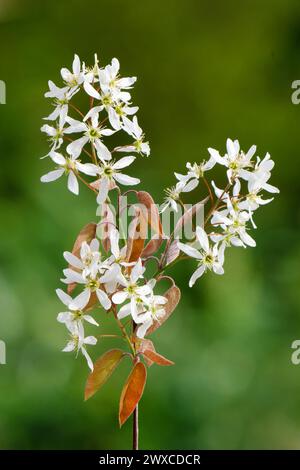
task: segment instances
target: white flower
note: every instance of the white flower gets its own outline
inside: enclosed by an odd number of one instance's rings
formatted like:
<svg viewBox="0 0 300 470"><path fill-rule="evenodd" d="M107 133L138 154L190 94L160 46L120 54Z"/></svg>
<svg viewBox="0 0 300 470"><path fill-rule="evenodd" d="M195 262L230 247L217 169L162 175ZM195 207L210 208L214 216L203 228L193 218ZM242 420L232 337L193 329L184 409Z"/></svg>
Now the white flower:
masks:
<svg viewBox="0 0 300 470"><path fill-rule="evenodd" d="M82 276L87 277L94 268L95 264L98 267L101 259L101 255L99 250L100 246L98 239L93 239L89 245L85 240L81 245L80 252L80 259L71 252L64 252L64 257L69 264L75 268L82 271Z"/></svg>
<svg viewBox="0 0 300 470"><path fill-rule="evenodd" d="M96 265L94 264L90 266L88 275L73 270L68 268L63 271L65 278L60 280L66 284L78 283L84 285L84 290L82 294L85 302L85 305L83 301L83 308L87 305L89 301L92 294L95 293L100 303L105 310L109 310L111 306L111 302L107 294L102 287L102 283L100 279L101 269L105 269L107 267L105 263L103 267L100 265Z"/></svg>
<svg viewBox="0 0 300 470"><path fill-rule="evenodd" d="M129 266L134 264L125 262L126 254L126 246L125 246L121 249L120 250L119 243L120 235L118 230L116 228L112 228L110 231L109 235L110 241L110 250L112 254L112 258L109 259L109 262L111 262L119 264L125 266Z"/></svg>
<svg viewBox="0 0 300 470"><path fill-rule="evenodd" d="M87 116L90 117L95 113L100 113L105 109L108 115L108 118L111 125L116 131L121 130L124 124L123 118L129 115L133 115L137 112L139 108L135 106L133 107L128 103L123 103L119 101L115 102L111 96L112 95L101 95L100 98L102 105L96 106L92 108L89 112Z"/></svg>
<svg viewBox="0 0 300 470"><path fill-rule="evenodd" d="M131 89L137 78L135 77L120 78L119 73L120 65L118 59L113 58L111 63L104 68L99 69L97 65L97 77L99 80L100 87L103 95L111 97L113 101L117 100L125 102L129 101L131 97L127 91L124 92L123 90ZM85 86L85 91L91 96L99 100L101 99L100 93L91 85Z"/></svg>
<svg viewBox="0 0 300 470"><path fill-rule="evenodd" d="M183 188L185 184L182 180L174 186L170 188L166 188L164 191L166 194L165 200L161 206L160 208L160 212L162 213L169 207L171 207L176 213L178 210L178 201L180 201L180 195L183 190Z"/></svg>
<svg viewBox="0 0 300 470"><path fill-rule="evenodd" d="M75 88L75 92L76 91L78 87L82 84L84 79L83 74L81 71L81 65L79 57L75 53L72 67L72 71L70 71L66 68L62 68L61 71L61 75L66 85L74 91Z"/></svg>
<svg viewBox="0 0 300 470"><path fill-rule="evenodd" d="M251 191L252 187L253 187L250 181L248 181L248 193L245 197L240 194L241 188L240 180L236 180L233 190L233 196L231 199L230 204L228 204L228 200L226 198L228 210L231 211L231 207L233 207L237 210L242 211L246 210L249 214L249 218L254 228L257 228L254 222L253 217L253 212L257 210L261 205L265 205L271 202L274 198L264 199L260 193L262 190L259 188ZM229 195L226 195L228 199Z"/></svg>
<svg viewBox="0 0 300 470"><path fill-rule="evenodd" d="M106 199L110 188L111 182L114 181L123 185L135 185L140 183L139 179L120 173L120 170L128 166L135 160L135 156L128 156L123 158L116 162L108 162L104 163L100 166L98 170L99 178L99 192L97 198L97 203L99 204L103 203Z"/></svg>
<svg viewBox="0 0 300 470"><path fill-rule="evenodd" d="M84 78L83 83L83 87L87 94L95 99L98 95L98 93L93 86L95 84L99 82L99 76L98 78L99 72L98 59L97 54L94 54L94 65L91 67L87 67L83 61L82 67L83 75Z"/></svg>
<svg viewBox="0 0 300 470"><path fill-rule="evenodd" d="M197 187L199 183L199 179L203 177L205 172L213 168L216 162L212 157L208 161L204 161L200 164L194 163L193 165L189 162L185 165L189 171L186 175L175 173L175 177L176 177L178 181L184 184L181 192L189 192L193 190Z"/></svg>
<svg viewBox="0 0 300 470"><path fill-rule="evenodd" d="M53 112L48 116L43 119L48 120L54 120L58 119L62 115L66 116L68 113L68 104L70 100L79 89L75 90L70 90L68 86L63 87L61 88L56 86L52 81L48 81L49 91L45 93L45 97L54 99L54 103L55 108Z"/></svg>
<svg viewBox="0 0 300 470"><path fill-rule="evenodd" d="M240 145L238 140L232 141L231 139L227 139L227 153L222 158L218 151L214 149L210 148L208 150L212 158L218 163L228 168L227 173L228 180L231 184L234 179L240 176L242 170L253 166L251 160L254 155L256 151L256 146L254 145L250 148L246 154L240 150Z"/></svg>
<svg viewBox="0 0 300 470"><path fill-rule="evenodd" d="M121 102L117 102L112 106L107 106L107 110L110 123L112 127L116 130L120 130L124 125L124 118L128 115L133 115L137 112L139 108L135 106L133 107L128 105Z"/></svg>
<svg viewBox="0 0 300 470"><path fill-rule="evenodd" d="M134 116L132 121L125 116L123 118L123 128L128 134L132 136L135 140L132 145L127 145L122 147L118 147L114 150L121 152L135 152L149 156L150 154L150 150L149 143L144 141L144 135L142 130L138 124L137 118L138 117Z"/></svg>
<svg viewBox="0 0 300 470"><path fill-rule="evenodd" d="M91 324L98 326L100 325L94 320L94 318L87 314L82 310L84 308L86 301L85 295L87 293L83 292L76 297L74 299L70 296L60 289L56 290L57 295L62 302L67 306L68 310L67 312L60 312L58 315L57 320L61 323L68 325L74 323L78 325L84 321L84 320Z"/></svg>
<svg viewBox="0 0 300 470"><path fill-rule="evenodd" d="M260 190L265 190L271 193L279 193L279 189L267 183L271 176L271 171L274 166L274 161L270 159L270 155L268 152L263 160L257 158L257 162L253 171L249 171L245 170L241 172L241 176L248 182L248 188L250 193L256 193Z"/></svg>
<svg viewBox="0 0 300 470"><path fill-rule="evenodd" d="M256 190L258 191L249 192L246 196L244 200L238 203L238 205L239 209L243 210L247 210L250 214L254 211L258 209L261 205L265 205L273 201L274 198L264 199L262 197L259 193L260 190Z"/></svg>
<svg viewBox="0 0 300 470"><path fill-rule="evenodd" d="M132 297L128 303L124 305L119 309L118 316L119 319L122 319L130 315L136 324L142 326L146 324L146 329L150 327L151 314L149 310L147 310L147 306L145 302L139 297L135 298Z"/></svg>
<svg viewBox="0 0 300 470"><path fill-rule="evenodd" d="M146 290L140 291L135 290L134 294L130 291L130 295L126 298L130 301L124 305L119 309L118 316L119 319L123 319L129 315L131 315L134 321L138 326L136 334L139 338L143 338L148 330L155 320L159 321L165 313L163 306L169 300L162 296L153 294L153 288L156 281L153 279L146 284Z"/></svg>
<svg viewBox="0 0 300 470"><path fill-rule="evenodd" d="M250 218L252 218L252 214L243 210L240 210L238 206L233 206L229 197L228 196L227 201L228 209L221 211L216 211L211 220L211 224L215 226L220 225L224 232L221 234L213 234L211 237L213 241L217 242L224 241L227 245L231 244L235 246L246 246L255 247L257 242L248 234L246 225Z"/></svg>
<svg viewBox="0 0 300 470"><path fill-rule="evenodd" d="M48 183L56 180L64 174L68 175L68 189L73 193L77 195L79 194L79 185L76 176L77 172L81 172L88 175L92 176L96 176L97 172L97 166L89 163L82 164L75 156L65 157L59 153L55 152L51 152L49 155L52 160L58 165L57 169L46 174L41 177L41 182Z"/></svg>
<svg viewBox="0 0 300 470"><path fill-rule="evenodd" d="M46 133L50 138L51 139L49 139L52 144L51 150L54 151L61 147L61 146L63 142L63 138L66 128L65 130L65 125L67 114L67 110L65 107L59 114L58 122L56 127L50 126L46 124L41 127L41 131Z"/></svg>
<svg viewBox="0 0 300 470"><path fill-rule="evenodd" d="M195 258L199 261L199 266L190 279L189 286L192 287L197 279L208 269L214 271L215 273L220 275L224 273L223 267L224 259L224 253L225 245L221 245L220 249L216 243L212 248L210 245L208 237L206 233L199 225L196 229L196 233L197 239L200 245L200 251L194 248L189 245L178 242L179 249L189 256Z"/></svg>
<svg viewBox="0 0 300 470"><path fill-rule="evenodd" d="M148 330L151 326L155 320L159 322L161 318L165 315L165 309L162 307L168 302L168 298L158 295L150 295L149 301L147 298L147 310L149 314L147 318L145 316L143 323L139 325L136 331L136 335L140 338L144 338Z"/></svg>
<svg viewBox="0 0 300 470"><path fill-rule="evenodd" d="M127 246L125 245L120 249L119 245L120 235L118 230L114 227L110 229L109 233L110 247L111 255L106 261L110 268L115 265L122 267L130 267L135 265L135 262L127 262L126 259L127 250Z"/></svg>
<svg viewBox="0 0 300 470"><path fill-rule="evenodd" d="M66 346L63 350L63 352L70 352L75 351L79 354L79 350L83 354L87 361L89 367L93 372L93 363L89 355L86 350L86 345L94 345L97 343L97 339L93 336L84 337L84 333L82 325L78 325L74 323L72 324L68 324L66 325L70 333L71 338L68 342Z"/></svg>
<svg viewBox="0 0 300 470"><path fill-rule="evenodd" d="M73 156L78 157L81 153L84 146L89 142L93 144L97 151L98 155L101 160L111 160L111 155L108 149L102 141L102 136L110 136L117 131L102 127L99 123L99 113L93 108L85 117L83 122L68 117L67 121L71 125L64 132L69 134L83 132L84 134L83 136L70 143L67 147L67 152ZM90 119L89 123L85 122Z"/></svg>
<svg viewBox="0 0 300 470"><path fill-rule="evenodd" d="M118 59L113 58L111 64L107 65L104 69L99 69L99 80L102 91L106 94L110 94L116 99L126 102L130 101L130 93L122 91L123 89L127 90L132 88L133 85L136 81L136 77L129 77L123 78L119 77L119 73L120 65Z"/></svg>
<svg viewBox="0 0 300 470"><path fill-rule="evenodd" d="M107 265L107 269L105 273L101 276L100 281L105 285L105 289L108 293L112 293L116 292L117 286L119 282L119 277L122 276L121 269L123 267L129 267L134 266L135 262L126 262L126 256L127 248L125 244L120 250L119 245L119 231L115 228L111 228L109 232L110 247L111 255L106 261Z"/></svg>
<svg viewBox="0 0 300 470"><path fill-rule="evenodd" d="M132 269L130 274L128 278L121 274L118 279L123 289L115 293L112 297L112 301L116 304L123 304L126 300L130 300L131 308L131 314L135 322L138 323L140 311L139 310L142 303L146 301L146 296L152 292L152 288L150 284L139 285L138 282L139 279L143 278L143 274L146 268L142 266L141 258L140 258Z"/></svg>

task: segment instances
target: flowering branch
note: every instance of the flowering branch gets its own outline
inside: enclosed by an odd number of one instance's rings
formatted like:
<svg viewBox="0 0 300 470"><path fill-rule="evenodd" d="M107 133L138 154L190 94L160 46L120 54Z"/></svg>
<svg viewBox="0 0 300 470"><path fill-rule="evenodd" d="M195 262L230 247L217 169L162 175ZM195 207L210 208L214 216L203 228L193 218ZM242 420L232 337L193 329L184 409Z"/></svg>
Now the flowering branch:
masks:
<svg viewBox="0 0 300 470"><path fill-rule="evenodd" d="M68 266L64 269L62 282L67 286L67 292L57 288L57 295L66 308L56 318L66 326L70 337L63 351L80 353L84 356L91 371L85 387L85 400L89 398L99 390L124 358L129 356L131 363L130 373L122 389L119 407L119 422L121 427L133 413L133 448L138 449L138 404L142 396L146 381L148 368L154 363L161 366L170 366L174 363L157 352L149 336L166 322L180 301L180 291L173 278L163 273L178 262L188 258L196 259L197 266L189 281L190 288L206 272L210 270L219 275L224 273L225 252L230 247L254 247L256 243L249 233L249 227L256 228L253 218L255 211L262 205L268 204L273 198L263 199L263 192L274 193L280 192L269 181L274 163L268 154L262 159L255 157L257 147L253 146L245 154L241 149L238 141L227 140L225 155L214 149L208 148L208 159L199 163L186 163L186 174L175 173L176 184L167 190L163 204L158 208L149 193L130 188L140 183L139 179L123 173L123 169L130 166L138 155L148 157L151 151L136 117L138 107L132 106L130 91L136 81L135 77L122 78L119 74L119 62L116 58L107 66L101 68L96 55L93 67L87 67L75 54L72 70L60 69L64 86L58 87L51 80L45 96L53 100L54 110L44 119L49 122L40 129L49 137L50 149L45 157L56 165L53 170L41 177L41 181L47 183L66 176L68 189L78 196L80 182L94 193L101 220L86 225L79 233L72 250L63 253ZM126 342L128 349L113 349L104 352L94 363L86 349L102 338L119 338ZM104 313L114 318L120 334L99 334L95 336L85 336L87 323L97 328ZM200 202L196 193L196 203L190 208L183 201L185 193L196 191L200 181L207 191L207 197ZM205 175L219 164L226 170L226 182L221 189ZM112 148L107 144L108 139L117 133L126 135L129 142ZM82 111L74 100L83 93L89 96L89 108ZM161 220L172 212L178 214L178 219L168 231ZM168 281L172 284L164 295L155 294L157 283ZM211 205L204 220L199 223L198 214L209 200ZM157 270L151 275L151 260L155 261ZM123 219L128 213L130 220L129 227ZM128 203L127 198L130 193L136 201ZM186 228L192 226L192 234L188 238ZM123 194L120 186L130 187ZM112 204L115 189L116 203ZM118 159L120 153L128 154ZM132 321L123 322L128 316ZM91 314L97 315L97 321Z"/></svg>

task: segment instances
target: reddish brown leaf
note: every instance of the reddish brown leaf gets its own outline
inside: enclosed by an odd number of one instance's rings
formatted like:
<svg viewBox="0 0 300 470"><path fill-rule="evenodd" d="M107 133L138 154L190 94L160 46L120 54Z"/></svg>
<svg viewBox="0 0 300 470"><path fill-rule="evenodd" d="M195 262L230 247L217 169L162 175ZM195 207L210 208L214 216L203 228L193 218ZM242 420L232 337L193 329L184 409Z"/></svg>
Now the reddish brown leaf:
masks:
<svg viewBox="0 0 300 470"><path fill-rule="evenodd" d="M143 250L141 256L145 259L157 252L157 251L160 247L162 243L163 239L161 237L159 238L154 238L148 242L146 246Z"/></svg>
<svg viewBox="0 0 300 470"><path fill-rule="evenodd" d="M124 356L124 352L118 349L113 349L103 354L94 364L94 369L88 377L85 388L85 400L89 399L92 396L97 392L108 379L114 370L118 365Z"/></svg>
<svg viewBox="0 0 300 470"><path fill-rule="evenodd" d="M143 338L144 339L142 339L135 337L134 339L135 343L136 351L143 354L145 350L148 350L156 352L155 349L153 342L151 340ZM149 368L153 363L153 361L147 357L145 356L144 358L147 365Z"/></svg>
<svg viewBox="0 0 300 470"><path fill-rule="evenodd" d="M209 197L206 197L206 198L194 205L183 214L178 221L175 227L174 233L174 237L177 235L179 231L189 223L191 224L193 219L193 218L205 204L208 201Z"/></svg>
<svg viewBox="0 0 300 470"><path fill-rule="evenodd" d="M137 197L139 201L144 207L142 207L143 212L145 212L145 207L147 211L145 215L146 218L148 223L159 236L162 236L163 233L162 226L158 209L151 195L148 193L144 191L138 191L137 193Z"/></svg>
<svg viewBox="0 0 300 470"><path fill-rule="evenodd" d="M127 261L132 262L137 261L141 254L143 250L146 236L146 223L144 218L140 209L138 207L134 218L131 222L128 231L128 239L127 244L126 257Z"/></svg>
<svg viewBox="0 0 300 470"><path fill-rule="evenodd" d="M152 325L147 332L147 336L152 333L162 325L170 316L175 309L178 304L180 300L181 294L180 289L175 285L171 287L170 287L167 292L163 294L168 300L168 301L163 307L165 311L164 317L160 317L159 321L155 320Z"/></svg>
<svg viewBox="0 0 300 470"><path fill-rule="evenodd" d="M70 295L76 287L77 284L75 283L70 283L72 284L68 284L67 289L67 293Z"/></svg>
<svg viewBox="0 0 300 470"><path fill-rule="evenodd" d="M143 353L144 356L149 359L153 362L161 366L169 366L174 365L174 362L169 360L163 356L159 354L155 351L148 349L146 349Z"/></svg>
<svg viewBox="0 0 300 470"><path fill-rule="evenodd" d="M83 242L85 241L89 243L95 238L96 234L97 224L95 223L89 223L80 231L77 237L73 247L72 252L75 256L79 256L80 254L80 249Z"/></svg>
<svg viewBox="0 0 300 470"><path fill-rule="evenodd" d="M169 247L166 254L164 266L166 266L170 264L172 262L179 256L180 252L180 250L178 246L177 240L174 240Z"/></svg>
<svg viewBox="0 0 300 470"><path fill-rule="evenodd" d="M130 374L127 379L122 391L120 399L119 412L119 421L120 427L122 426L133 412L142 396L144 389L146 381L147 373L146 368L144 364L139 361L133 368Z"/></svg>
<svg viewBox="0 0 300 470"><path fill-rule="evenodd" d="M98 179L94 181L89 185L93 188L97 190L99 190L101 179ZM109 185L109 190L115 189L116 187L115 181L114 180L110 180Z"/></svg>

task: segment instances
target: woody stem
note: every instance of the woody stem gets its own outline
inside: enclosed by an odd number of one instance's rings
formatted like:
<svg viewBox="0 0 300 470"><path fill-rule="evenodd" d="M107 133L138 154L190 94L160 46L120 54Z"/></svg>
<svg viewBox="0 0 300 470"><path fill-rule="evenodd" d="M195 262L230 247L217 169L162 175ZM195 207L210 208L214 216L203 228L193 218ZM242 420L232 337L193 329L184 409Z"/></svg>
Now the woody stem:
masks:
<svg viewBox="0 0 300 470"><path fill-rule="evenodd" d="M137 404L134 410L133 414L133 418L132 427L133 425L132 432L132 446L133 450L138 450L139 446L139 413L138 404ZM136 328L136 325L134 321L132 321L132 330L133 334ZM134 364L138 363L139 362L139 358L136 354L134 360Z"/></svg>
<svg viewBox="0 0 300 470"><path fill-rule="evenodd" d="M138 405L136 405L136 407L133 413L133 450L138 450L139 446L139 424L138 409Z"/></svg>

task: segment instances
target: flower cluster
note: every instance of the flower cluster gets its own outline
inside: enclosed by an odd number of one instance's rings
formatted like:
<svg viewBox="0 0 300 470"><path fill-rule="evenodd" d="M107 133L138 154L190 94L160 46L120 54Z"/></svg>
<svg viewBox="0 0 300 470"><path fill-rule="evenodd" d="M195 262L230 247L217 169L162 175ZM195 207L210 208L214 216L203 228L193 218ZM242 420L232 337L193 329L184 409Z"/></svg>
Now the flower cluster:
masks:
<svg viewBox="0 0 300 470"><path fill-rule="evenodd" d="M153 290L156 283L155 279L146 282L143 275L145 271L140 258L135 262L129 263L123 260L127 247L119 248L119 233L116 228L110 231L110 241L111 251L110 255L101 254L99 241L95 238L88 244L85 240L81 245L78 257L70 252L64 252L64 258L69 264L68 268L64 269L62 282L68 285L68 290L72 291L76 286L82 291L74 298L60 289L56 291L59 298L67 308L67 312L62 312L57 316L58 321L65 324L72 337L63 351L81 351L87 360L89 366L93 371L93 364L86 350L85 344L93 345L97 343L96 337L92 336L85 337L84 322L99 326L98 322L88 312L90 307L95 307L95 299L107 311L111 310L113 305L122 305L117 315L118 320L130 315L137 326L135 335L139 338L143 338L154 321L164 315L163 305L168 301L165 297L154 294Z"/></svg>
<svg viewBox="0 0 300 470"><path fill-rule="evenodd" d="M144 139L144 134L138 123L136 115L138 107L132 106L130 91L136 81L136 77L129 77L123 78L119 76L120 63L115 57L110 64L104 67L99 66L96 55L94 67L88 67L75 55L71 71L65 68L61 68L61 76L65 86L59 87L49 80L49 91L44 95L53 100L54 111L44 119L51 123L42 126L41 130L48 135L50 143L50 150L47 156L57 165L54 170L42 176L41 181L46 182L54 181L64 175L68 176L68 189L75 194L79 193L78 179L85 182L82 174L97 178L99 191L98 202L105 200L109 190L114 187L114 180L123 185L133 185L138 184L139 180L123 174L119 171L128 166L135 160L134 156L123 157L118 161L112 161L112 154L116 155L120 152L135 153L148 156L150 152L149 144ZM128 144L109 149L105 139L120 131L124 132L131 138ZM74 103L75 98L81 93L87 94L90 100L90 106L88 112L82 113ZM71 111L76 115L76 119L70 115ZM87 162L80 161L85 155Z"/></svg>
<svg viewBox="0 0 300 470"><path fill-rule="evenodd" d="M184 174L174 173L178 182L172 190L168 190L168 195L162 207L163 212L168 205L177 211L183 193L193 191L198 185L201 179L209 187L205 174L217 164L226 167L227 183L225 188L220 189L213 181L211 182L216 199L216 203L210 189L212 207L205 221L205 230L201 227L196 228L196 242L200 249L198 250L189 244L178 243L180 250L189 256L198 259L198 267L190 279L190 288L207 269L213 270L216 274L223 274L224 252L227 247L231 246L252 247L256 246L256 241L248 234L249 223L256 229L252 214L262 205L268 204L273 198L263 199L263 191L270 193L278 193L279 189L268 183L274 164L268 153L262 160L257 156L255 159L256 149L254 145L245 153L241 150L238 140L227 139L226 152L222 157L218 151L209 147L209 159L198 164L187 163L188 172ZM206 226L211 226L208 232Z"/></svg>

